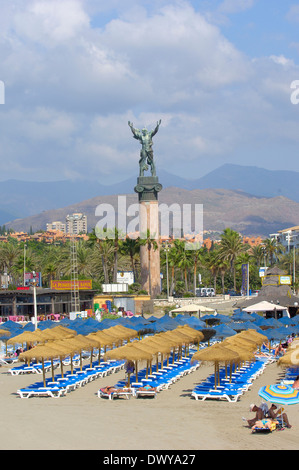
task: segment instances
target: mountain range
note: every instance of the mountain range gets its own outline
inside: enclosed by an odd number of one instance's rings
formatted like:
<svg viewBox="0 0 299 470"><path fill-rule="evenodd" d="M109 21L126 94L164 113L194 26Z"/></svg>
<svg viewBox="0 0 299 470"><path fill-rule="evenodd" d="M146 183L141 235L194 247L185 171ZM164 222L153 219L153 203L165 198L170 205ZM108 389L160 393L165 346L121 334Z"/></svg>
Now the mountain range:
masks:
<svg viewBox="0 0 299 470"><path fill-rule="evenodd" d="M229 226L247 235L259 235L268 236L269 233L298 224L299 216L299 201L298 172L288 171L273 171L251 166L226 164L200 178L191 180L174 175L164 170L158 170L159 180L164 187L159 196L159 202L170 204L174 202L181 204L195 203L204 205L204 229L220 231ZM66 214L83 211L87 216L90 230L98 220L94 215L96 205L104 202L114 205L117 211L117 194L127 194L127 205L138 201L133 189L136 184L136 175L117 184L105 185L97 181L73 181L69 180L52 182L28 182L13 180L0 182L0 223L19 231L29 231L30 227L34 230L45 229L47 222L65 219Z"/></svg>

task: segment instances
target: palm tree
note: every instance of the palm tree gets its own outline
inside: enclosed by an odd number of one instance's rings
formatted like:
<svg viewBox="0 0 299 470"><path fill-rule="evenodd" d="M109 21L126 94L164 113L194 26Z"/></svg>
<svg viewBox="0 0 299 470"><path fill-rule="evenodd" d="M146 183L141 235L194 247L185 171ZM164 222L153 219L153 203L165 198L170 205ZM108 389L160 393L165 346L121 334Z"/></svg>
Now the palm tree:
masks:
<svg viewBox="0 0 299 470"><path fill-rule="evenodd" d="M268 238L263 241L266 256L267 256L269 260L270 266L273 265L274 261L279 255L283 253L284 249L282 245L275 239L272 239Z"/></svg>
<svg viewBox="0 0 299 470"><path fill-rule="evenodd" d="M233 275L234 290L236 291L236 274L235 265L237 256L246 250L246 246L243 243L241 235L230 228L226 228L221 236L221 240L219 244L219 259L223 260L228 262L230 266L230 269Z"/></svg>
<svg viewBox="0 0 299 470"><path fill-rule="evenodd" d="M193 288L194 296L196 295L197 279L197 270L199 263L202 263L204 258L204 250L201 246L201 248L193 250L191 250L190 255L193 261Z"/></svg>
<svg viewBox="0 0 299 470"><path fill-rule="evenodd" d="M23 253L20 248L16 243L8 241L7 243L6 243L1 246L0 255L0 263L2 270L6 270L7 274L11 274L12 270L14 264L17 260L22 254ZM23 259L23 266L24 264L24 257Z"/></svg>
<svg viewBox="0 0 299 470"><path fill-rule="evenodd" d="M187 272L189 267L193 266L192 253L193 250L187 250L186 247L186 243L185 241L177 240L175 244L176 247L178 252L177 255L177 261L178 267L182 268L184 272L185 288L186 291L188 291L188 279Z"/></svg>
<svg viewBox="0 0 299 470"><path fill-rule="evenodd" d="M121 253L129 256L130 257L131 265L131 269L133 273L135 282L138 282L137 270L135 268L135 258L140 252L140 247L139 238L134 239L129 237L126 237L124 241L120 244L120 251Z"/></svg>
<svg viewBox="0 0 299 470"><path fill-rule="evenodd" d="M111 244L110 240L103 238L104 237L99 238L96 233L95 229L93 229L92 233L89 234L89 238L88 245L95 249L95 253L99 254L102 264L102 269L103 271L105 284L109 284L109 272L111 268L112 263L111 262L114 257L114 248Z"/></svg>
<svg viewBox="0 0 299 470"><path fill-rule="evenodd" d="M249 251L252 258L255 260L257 267L259 267L261 266L265 256L264 247L261 245L255 245L257 246L252 246Z"/></svg>
<svg viewBox="0 0 299 470"><path fill-rule="evenodd" d="M175 244L175 242L171 247L168 253L168 263L169 267L171 270L171 279L170 286L169 295L172 296L176 281L175 276L176 278L176 273L178 262L178 253Z"/></svg>
<svg viewBox="0 0 299 470"><path fill-rule="evenodd" d="M16 259L11 267L11 272L18 280L20 283L20 279L24 279L24 254L20 253L18 258ZM26 261L25 268L27 272L30 272L34 270L36 266L36 260L34 259L34 255L31 250L26 252ZM23 282L23 280L21 280L21 285Z"/></svg>
<svg viewBox="0 0 299 470"><path fill-rule="evenodd" d="M207 253L205 264L211 273L213 277L214 283L214 288L216 294L216 292L217 276L219 272L219 269L220 263L223 263L223 259L219 258L219 252L218 254L216 250L212 250Z"/></svg>

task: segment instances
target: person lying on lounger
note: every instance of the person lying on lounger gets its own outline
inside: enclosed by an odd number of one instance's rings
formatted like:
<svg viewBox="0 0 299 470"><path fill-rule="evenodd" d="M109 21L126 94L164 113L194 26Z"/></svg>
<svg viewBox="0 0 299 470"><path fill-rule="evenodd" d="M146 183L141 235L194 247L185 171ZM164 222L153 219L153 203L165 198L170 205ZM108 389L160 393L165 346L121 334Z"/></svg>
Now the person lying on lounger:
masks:
<svg viewBox="0 0 299 470"><path fill-rule="evenodd" d="M266 419L259 420L251 427L252 431L259 431L266 430L264 431L270 430L268 431L273 431L275 430L277 425L277 421L273 420L269 418L264 418Z"/></svg>
<svg viewBox="0 0 299 470"><path fill-rule="evenodd" d="M299 376L297 376L294 381L292 385L293 388L295 389L299 389Z"/></svg>

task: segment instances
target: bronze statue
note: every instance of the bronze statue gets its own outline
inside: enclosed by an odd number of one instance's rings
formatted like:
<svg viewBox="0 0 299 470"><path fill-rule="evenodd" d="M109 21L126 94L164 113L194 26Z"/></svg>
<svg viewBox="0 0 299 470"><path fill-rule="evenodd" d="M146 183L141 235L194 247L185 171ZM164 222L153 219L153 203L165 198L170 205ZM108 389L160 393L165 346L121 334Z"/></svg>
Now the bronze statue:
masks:
<svg viewBox="0 0 299 470"><path fill-rule="evenodd" d="M158 131L159 127L161 123L161 118L153 131L149 131L145 128L141 130L134 128L132 123L128 120L128 124L133 134L134 138L141 142L142 146L140 153L139 167L140 169L139 176L144 176L144 171L148 170L150 164L151 172L151 176L156 176L156 170L153 155L152 144L153 146L152 138Z"/></svg>

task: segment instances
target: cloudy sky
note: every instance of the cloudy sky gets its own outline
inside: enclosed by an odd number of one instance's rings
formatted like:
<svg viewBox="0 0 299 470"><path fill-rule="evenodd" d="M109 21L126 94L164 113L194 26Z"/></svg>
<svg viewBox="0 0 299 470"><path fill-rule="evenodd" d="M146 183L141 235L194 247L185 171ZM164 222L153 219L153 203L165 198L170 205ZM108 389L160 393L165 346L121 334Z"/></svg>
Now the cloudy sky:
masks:
<svg viewBox="0 0 299 470"><path fill-rule="evenodd" d="M291 102L292 83L299 78L299 1L284 0L108 0L0 0L0 77L5 89L5 103L0 105L0 181L12 178L30 181L48 181L79 178L98 179L103 183L118 181L138 173L140 144L134 139L128 125L128 119L138 128L153 128L158 120L163 119L158 133L154 138L154 153L157 167L188 178L197 178L226 163L257 166L268 169L290 169L299 172L299 106Z"/></svg>

